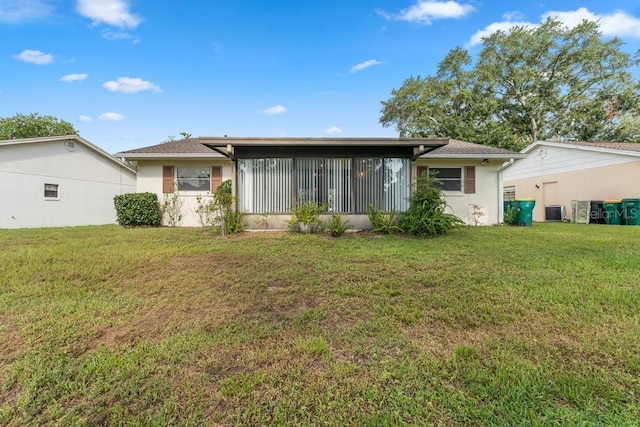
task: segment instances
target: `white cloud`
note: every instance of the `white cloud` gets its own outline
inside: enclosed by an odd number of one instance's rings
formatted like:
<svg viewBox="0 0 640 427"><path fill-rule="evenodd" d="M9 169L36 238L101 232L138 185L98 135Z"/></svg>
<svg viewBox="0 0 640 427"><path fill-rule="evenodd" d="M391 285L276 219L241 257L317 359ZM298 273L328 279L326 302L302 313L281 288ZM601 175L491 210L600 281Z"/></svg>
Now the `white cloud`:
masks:
<svg viewBox="0 0 640 427"><path fill-rule="evenodd" d="M109 29L105 29L102 33L103 38L104 38L111 41L118 40L123 40L132 39L133 37L132 35L126 32L122 31L113 31Z"/></svg>
<svg viewBox="0 0 640 427"><path fill-rule="evenodd" d="M93 119L89 116L84 115L80 115L78 118L79 121L84 122L91 122L92 120Z"/></svg>
<svg viewBox="0 0 640 427"><path fill-rule="evenodd" d="M332 127L323 130L324 133L332 135L342 133L343 131L342 129L336 126L330 126Z"/></svg>
<svg viewBox="0 0 640 427"><path fill-rule="evenodd" d="M99 118L102 120L107 121L119 121L124 119L124 116L118 113L112 112L108 112L101 114Z"/></svg>
<svg viewBox="0 0 640 427"><path fill-rule="evenodd" d="M281 105L277 105L268 108L264 110L259 111L260 113L268 115L273 115L285 113L287 110L286 106Z"/></svg>
<svg viewBox="0 0 640 427"><path fill-rule="evenodd" d="M572 11L551 11L544 13L541 17L541 21L551 18L558 20L568 27L572 28L578 25L584 20L598 22L600 30L604 36L611 36L640 38L640 18L630 15L623 11L619 10L609 14L597 14L590 11L586 8L582 7ZM505 21L495 22L472 35L468 45L473 46L482 43L482 38L490 35L498 31L508 32L513 26L523 26L533 28L540 24L522 21L513 21L509 19L520 15L504 14Z"/></svg>
<svg viewBox="0 0 640 427"><path fill-rule="evenodd" d="M18 23L45 18L49 16L53 11L53 7L43 0L0 0L0 22L11 23Z"/></svg>
<svg viewBox="0 0 640 427"><path fill-rule="evenodd" d="M524 15L522 12L516 11L508 11L502 15L502 18L506 21L521 21L524 19Z"/></svg>
<svg viewBox="0 0 640 427"><path fill-rule="evenodd" d="M469 46L473 46L482 43L482 39L489 36L494 33L499 32L497 31L509 32L510 29L517 26L534 28L537 25L531 23L523 21L503 21L501 22L497 22L490 24L483 29L478 31L472 35L470 40L468 43Z"/></svg>
<svg viewBox="0 0 640 427"><path fill-rule="evenodd" d="M543 20L549 17L554 18L562 22L569 27L575 27L584 20L593 21L598 21L601 33L606 36L612 36L640 38L640 18L630 15L623 11L619 10L609 14L596 14L583 7L573 11L568 11L564 12L558 11L549 11L542 16Z"/></svg>
<svg viewBox="0 0 640 427"><path fill-rule="evenodd" d="M53 55L45 53L39 50L31 50L27 49L19 54L14 56L14 58L22 61L39 65L44 65L49 64L53 62Z"/></svg>
<svg viewBox="0 0 640 427"><path fill-rule="evenodd" d="M383 62L373 59L360 63L353 66L352 66L350 71L351 73L355 73L364 69L368 68L372 66L383 64Z"/></svg>
<svg viewBox="0 0 640 427"><path fill-rule="evenodd" d="M80 73L82 74L69 74L64 76L60 78L60 81L69 82L80 81L88 78L88 74Z"/></svg>
<svg viewBox="0 0 640 427"><path fill-rule="evenodd" d="M113 92L132 93L136 93L142 91L148 91L161 92L160 88L152 83L138 78L121 77L114 81L108 81L103 84L103 87L108 90Z"/></svg>
<svg viewBox="0 0 640 427"><path fill-rule="evenodd" d="M139 17L133 14L129 10L129 2L126 0L77 0L77 10L79 14L92 20L94 25L105 24L121 28L136 28L141 21Z"/></svg>
<svg viewBox="0 0 640 427"><path fill-rule="evenodd" d="M436 19L454 19L463 17L476 10L471 4L462 4L452 0L446 1L418 0L414 5L402 10L398 14L393 14L383 11L376 11L385 18L429 25Z"/></svg>

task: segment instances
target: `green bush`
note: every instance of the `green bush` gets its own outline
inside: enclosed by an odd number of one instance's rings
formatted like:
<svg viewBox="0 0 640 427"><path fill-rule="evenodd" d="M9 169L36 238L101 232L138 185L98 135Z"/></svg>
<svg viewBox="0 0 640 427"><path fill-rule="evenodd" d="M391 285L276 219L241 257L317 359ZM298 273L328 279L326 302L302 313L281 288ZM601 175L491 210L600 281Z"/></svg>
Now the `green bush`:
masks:
<svg viewBox="0 0 640 427"><path fill-rule="evenodd" d="M118 195L114 197L114 202L118 224L124 227L138 227L151 226L156 227L160 225L161 217L161 208L156 194L147 192L145 193L131 193Z"/></svg>
<svg viewBox="0 0 640 427"><path fill-rule="evenodd" d="M445 212L446 206L446 202L442 190L434 176L424 175L419 178L415 190L409 199L410 204L409 208L402 216L399 223L400 228L402 231L411 235L424 237L444 234L456 227L466 224L461 219L452 214Z"/></svg>
<svg viewBox="0 0 640 427"><path fill-rule="evenodd" d="M327 210L325 205L319 205L315 202L309 201L297 205L292 208L292 214L288 224L290 229L296 231L304 231L299 228L302 227L310 232L317 231L322 228L322 223L318 217Z"/></svg>
<svg viewBox="0 0 640 427"><path fill-rule="evenodd" d="M209 206L210 211L214 213L213 226L220 234L225 235L239 233L244 231L244 212L234 210L234 205L235 199L232 193L232 184L231 180L225 180L220 185L213 193L213 199Z"/></svg>
<svg viewBox="0 0 640 427"><path fill-rule="evenodd" d="M373 205L369 205L368 212L368 217L373 227L373 231L387 234L403 232L399 226L400 214L394 209L389 214L385 214L383 210L375 208Z"/></svg>
<svg viewBox="0 0 640 427"><path fill-rule="evenodd" d="M352 228L348 221L343 221L341 214L338 213L333 215L330 219L327 224L327 228L330 234L334 237L339 237L343 235L348 229Z"/></svg>

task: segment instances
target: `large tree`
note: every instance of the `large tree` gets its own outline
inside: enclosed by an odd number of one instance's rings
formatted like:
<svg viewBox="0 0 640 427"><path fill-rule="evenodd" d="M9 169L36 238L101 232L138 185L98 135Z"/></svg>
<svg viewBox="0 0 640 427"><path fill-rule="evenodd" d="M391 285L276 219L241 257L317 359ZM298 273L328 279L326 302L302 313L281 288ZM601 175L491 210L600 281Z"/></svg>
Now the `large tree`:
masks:
<svg viewBox="0 0 640 427"><path fill-rule="evenodd" d="M622 41L616 37L604 42L595 22L585 21L571 29L551 18L536 27L516 26L507 32L499 31L483 39L483 45L474 64L468 51L459 47L450 51L439 65L435 76L408 78L399 89L393 89L391 99L382 102L383 106L380 122L385 126L395 125L401 136L431 136L456 138L483 144L515 149L519 149L536 140L592 140L605 137L621 140L630 139L622 126L633 122L640 100L640 85L631 77L630 68L638 65L638 58L633 59L621 50Z"/></svg>
<svg viewBox="0 0 640 427"><path fill-rule="evenodd" d="M19 113L12 117L4 118L0 118L0 140L26 138L52 136L73 135L78 133L71 123L49 115L45 116L41 116L37 113L32 113L27 115Z"/></svg>

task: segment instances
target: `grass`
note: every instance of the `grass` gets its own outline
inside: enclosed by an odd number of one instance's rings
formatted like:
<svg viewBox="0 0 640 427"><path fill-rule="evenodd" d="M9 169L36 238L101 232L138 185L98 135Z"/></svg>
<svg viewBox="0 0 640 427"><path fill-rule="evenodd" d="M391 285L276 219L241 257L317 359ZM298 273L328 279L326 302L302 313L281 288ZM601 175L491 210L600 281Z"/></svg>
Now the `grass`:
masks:
<svg viewBox="0 0 640 427"><path fill-rule="evenodd" d="M0 230L0 425L414 425L638 425L640 414L640 270L640 227L557 224L537 224L529 228L490 227L462 229L444 238L418 239L353 232L342 238L288 233L247 233L222 239L203 229L123 229L114 226L32 230Z"/></svg>

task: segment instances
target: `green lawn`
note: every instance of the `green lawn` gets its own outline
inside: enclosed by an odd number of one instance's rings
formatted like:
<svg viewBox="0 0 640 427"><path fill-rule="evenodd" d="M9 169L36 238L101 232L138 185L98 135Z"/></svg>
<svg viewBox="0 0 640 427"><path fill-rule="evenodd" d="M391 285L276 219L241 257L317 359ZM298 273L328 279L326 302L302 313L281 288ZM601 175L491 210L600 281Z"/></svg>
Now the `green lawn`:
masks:
<svg viewBox="0 0 640 427"><path fill-rule="evenodd" d="M284 233L247 233L222 239L203 229L123 229L115 226L38 230L0 230L0 425L370 425L639 425L640 409L640 227L557 224L536 224L529 228L490 227L461 229L446 237L425 240L354 232L336 240L327 236Z"/></svg>

